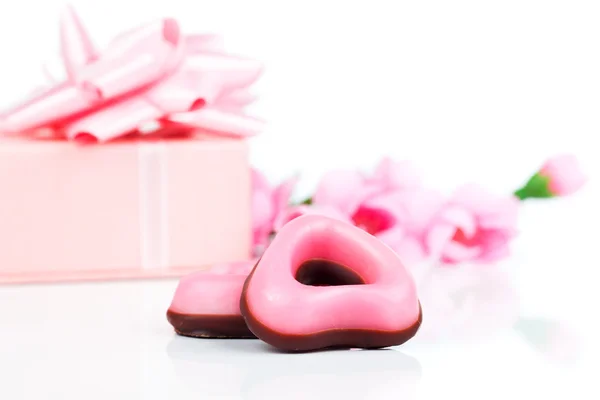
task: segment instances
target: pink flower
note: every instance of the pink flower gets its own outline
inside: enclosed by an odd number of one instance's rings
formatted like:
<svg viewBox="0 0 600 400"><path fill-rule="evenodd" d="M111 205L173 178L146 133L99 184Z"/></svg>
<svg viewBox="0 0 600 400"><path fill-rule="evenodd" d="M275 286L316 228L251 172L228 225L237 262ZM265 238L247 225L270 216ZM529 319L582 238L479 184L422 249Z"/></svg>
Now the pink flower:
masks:
<svg viewBox="0 0 600 400"><path fill-rule="evenodd" d="M297 181L296 177L287 180L276 187L271 186L265 176L258 171L252 169L252 221L253 243L260 253L260 248L268 245L270 237L274 230L274 224L280 214L287 208L292 192Z"/></svg>
<svg viewBox="0 0 600 400"><path fill-rule="evenodd" d="M394 192L371 198L361 206L375 215L385 215L391 227L375 234L383 241L396 251L406 264L411 265L430 260L438 260L450 264L462 262L490 262L508 255L508 243L516 235L516 221L518 201L512 197L501 197L493 195L476 186L465 186L456 192L450 200L446 200L439 192L420 188Z"/></svg>
<svg viewBox="0 0 600 400"><path fill-rule="evenodd" d="M367 225L387 228L376 233L377 237L393 249L406 264L410 266L421 263L435 256L428 246L427 239L430 228L445 205L445 199L439 192L422 188L415 188L387 193L369 199L362 206L358 215L364 215L365 219L375 216Z"/></svg>
<svg viewBox="0 0 600 400"><path fill-rule="evenodd" d="M586 183L586 178L582 171L577 159L574 155L563 154L555 156L547 160L539 172L539 175L549 178L548 187L549 191L554 195L559 196L563 196L571 194L579 190Z"/></svg>
<svg viewBox="0 0 600 400"><path fill-rule="evenodd" d="M383 193L419 187L421 183L419 175L412 163L405 161L395 161L385 156L377 166L373 174L365 179L368 184L379 188L379 192Z"/></svg>
<svg viewBox="0 0 600 400"><path fill-rule="evenodd" d="M509 254L509 241L516 236L518 203L517 198L504 196L496 196L477 186L471 185L459 189L452 198L437 215L427 229L426 244L430 252L438 254L443 262L451 264L469 261L474 262L490 262L503 258Z"/></svg>
<svg viewBox="0 0 600 400"><path fill-rule="evenodd" d="M325 215L352 223L377 237L394 237L400 234L396 225L393 213L388 204L378 203L375 207L371 205L371 201L387 194L416 187L419 183L418 177L411 165L406 162L395 162L385 157L371 175L364 175L357 171L332 171L325 174L322 178L313 197L311 206L299 206L291 208L281 215L276 225L279 228L294 218L308 213Z"/></svg>
<svg viewBox="0 0 600 400"><path fill-rule="evenodd" d="M417 174L410 163L402 161L394 161L386 157L377 166L372 175L365 175L358 171L332 171L325 174L322 178L313 197L313 205L336 208L346 215L351 216L360 208L360 204L366 200L375 196L400 190L413 188L419 186L419 179Z"/></svg>

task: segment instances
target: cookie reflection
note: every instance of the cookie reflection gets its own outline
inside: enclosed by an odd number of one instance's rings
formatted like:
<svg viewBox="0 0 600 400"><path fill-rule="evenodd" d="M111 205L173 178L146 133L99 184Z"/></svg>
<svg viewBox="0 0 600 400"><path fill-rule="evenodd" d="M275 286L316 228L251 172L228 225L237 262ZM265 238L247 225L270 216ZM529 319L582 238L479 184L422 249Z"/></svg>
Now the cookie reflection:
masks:
<svg viewBox="0 0 600 400"><path fill-rule="evenodd" d="M414 340L425 341L441 339L472 339L488 336L499 331L511 329L519 315L519 300L509 270L502 265L493 266L466 265L457 267L445 267L433 266L428 268L426 272L419 275L418 280L419 297L422 305L424 318L421 328Z"/></svg>
<svg viewBox="0 0 600 400"><path fill-rule="evenodd" d="M421 366L418 360L394 349L372 350L336 350L302 354L282 354L274 351L267 345L259 341L229 340L201 340L179 337L175 337L168 346L167 351L177 375L190 392L209 398L240 396L245 399L307 399L338 398L342 392L345 399L384 398L398 398L410 400L414 397L421 375Z"/></svg>
<svg viewBox="0 0 600 400"><path fill-rule="evenodd" d="M532 348L536 350L543 358L549 362L564 365L571 365L575 363L579 360L580 354L579 338L575 333L567 324L554 320L542 318L531 318L521 317L514 326L514 328Z"/></svg>

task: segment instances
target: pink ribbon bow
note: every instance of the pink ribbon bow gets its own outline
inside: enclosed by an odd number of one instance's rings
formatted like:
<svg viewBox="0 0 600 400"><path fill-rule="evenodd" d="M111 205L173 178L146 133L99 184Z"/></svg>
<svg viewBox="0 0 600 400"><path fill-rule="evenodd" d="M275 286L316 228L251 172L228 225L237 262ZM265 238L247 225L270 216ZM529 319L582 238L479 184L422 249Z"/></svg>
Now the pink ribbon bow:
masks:
<svg viewBox="0 0 600 400"><path fill-rule="evenodd" d="M0 122L0 131L15 134L23 134L45 129L60 133L68 139L90 138L103 142L136 132L141 135L140 128L148 122L158 122L160 126L178 126L200 129L217 134L243 137L255 134L261 129L261 122L243 114L244 107L252 102L254 98L247 91L248 87L257 80L263 68L257 61L232 56L224 53L217 37L210 35L182 35L175 19L163 19L118 35L103 52L97 51L73 9L67 6L61 20L60 29L62 59L67 73L66 81L55 84L44 92L28 99L24 103L2 115Z"/></svg>

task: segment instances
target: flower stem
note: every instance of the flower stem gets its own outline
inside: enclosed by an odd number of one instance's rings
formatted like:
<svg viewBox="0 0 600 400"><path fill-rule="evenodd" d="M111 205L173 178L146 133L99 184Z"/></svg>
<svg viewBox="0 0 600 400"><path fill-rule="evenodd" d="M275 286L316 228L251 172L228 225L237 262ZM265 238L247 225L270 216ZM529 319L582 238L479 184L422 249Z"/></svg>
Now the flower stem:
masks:
<svg viewBox="0 0 600 400"><path fill-rule="evenodd" d="M514 192L513 195L519 199L521 201L522 201L528 198L527 192L525 187L522 187Z"/></svg>
<svg viewBox="0 0 600 400"><path fill-rule="evenodd" d="M299 204L303 205L311 205L313 200L312 197L310 197L306 199Z"/></svg>
<svg viewBox="0 0 600 400"><path fill-rule="evenodd" d="M550 191L549 186L549 177L537 173L532 176L524 186L514 192L514 194L518 199L522 201L529 198L549 198L554 197L554 194Z"/></svg>

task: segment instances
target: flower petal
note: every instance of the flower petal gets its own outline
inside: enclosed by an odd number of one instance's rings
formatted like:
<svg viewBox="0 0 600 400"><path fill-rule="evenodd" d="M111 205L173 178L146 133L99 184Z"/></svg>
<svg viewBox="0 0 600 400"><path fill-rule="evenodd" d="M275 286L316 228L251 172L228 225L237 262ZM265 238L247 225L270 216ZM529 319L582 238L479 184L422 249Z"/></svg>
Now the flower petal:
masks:
<svg viewBox="0 0 600 400"><path fill-rule="evenodd" d="M496 203L496 210L490 210L485 214L479 216L478 222L481 227L485 229L491 229L516 230L518 221L519 201L513 197L505 197Z"/></svg>
<svg viewBox="0 0 600 400"><path fill-rule="evenodd" d="M299 176L295 176L291 178L286 180L276 187L272 194L273 198L275 217L288 207L289 202L293 191L299 180Z"/></svg>
<svg viewBox="0 0 600 400"><path fill-rule="evenodd" d="M452 197L451 202L452 204L460 206L469 210L476 215L484 215L494 213L499 209L502 209L502 202L507 197L495 195L487 191L478 185L472 184L465 185L457 189Z"/></svg>
<svg viewBox="0 0 600 400"><path fill-rule="evenodd" d="M470 238L476 233L477 229L477 222L474 216L467 209L458 207L454 207L450 206L443 211L440 219L450 224L455 226L456 229L461 229L465 237Z"/></svg>
<svg viewBox="0 0 600 400"><path fill-rule="evenodd" d="M371 176L371 181L378 182L385 191L418 187L420 183L420 179L419 175L411 162L407 161L395 161L388 157L384 157L380 162L376 168L372 177Z"/></svg>
<svg viewBox="0 0 600 400"><path fill-rule="evenodd" d="M344 214L350 216L355 212L364 197L365 181L361 174L355 171L345 171L339 170L326 173L322 178L317 188L313 197L313 204L321 206L326 206L335 208Z"/></svg>
<svg viewBox="0 0 600 400"><path fill-rule="evenodd" d="M583 172L576 156L569 154L562 154L553 157L548 160L540 170L540 174L550 178L549 187L550 191L557 195L568 195L573 193L580 189L588 179Z"/></svg>
<svg viewBox="0 0 600 400"><path fill-rule="evenodd" d="M400 192L391 192L393 193L377 194L370 197L364 201L363 206L374 209L386 210L387 211L398 219L406 220L409 217L406 212L406 208L403 205L404 195Z"/></svg>
<svg viewBox="0 0 600 400"><path fill-rule="evenodd" d="M474 216L479 227L483 229L516 230L519 205L519 201L515 198L511 196L496 195L486 191L481 187L474 185L467 185L458 189L451 200L452 205L468 210Z"/></svg>
<svg viewBox="0 0 600 400"><path fill-rule="evenodd" d="M443 251L442 255L445 262L456 263L474 260L482 253L482 249L478 246L467 246L458 242L454 241L450 241L446 246Z"/></svg>
<svg viewBox="0 0 600 400"><path fill-rule="evenodd" d="M370 207L363 205L359 206L356 212L352 216L352 220L355 225L373 235L376 235L381 232L389 229L396 225L396 219L393 214L392 211L385 208Z"/></svg>
<svg viewBox="0 0 600 400"><path fill-rule="evenodd" d="M384 197L389 197L389 202L397 204L394 209L399 223L407 230L416 235L424 234L440 211L444 205L444 198L439 192L423 189L415 189L413 190L407 190L392 192Z"/></svg>
<svg viewBox="0 0 600 400"><path fill-rule="evenodd" d="M422 242L415 237L409 236L405 236L401 242L397 244L392 247L401 259L406 265L410 265L415 264L421 262L427 258L427 253Z"/></svg>
<svg viewBox="0 0 600 400"><path fill-rule="evenodd" d="M508 245L502 245L504 246L499 246L492 249L487 250L479 257L479 261L485 263L489 263L501 260L509 257L511 253Z"/></svg>
<svg viewBox="0 0 600 400"><path fill-rule="evenodd" d="M454 224L446 223L440 223L434 225L426 234L425 240L428 250L431 254L440 255L446 247L447 244L451 242L453 237L456 232L456 227Z"/></svg>
<svg viewBox="0 0 600 400"><path fill-rule="evenodd" d="M306 205L301 205L299 206L290 207L281 211L276 217L273 224L274 231L278 231L286 224L294 219L299 217L310 213L311 207Z"/></svg>
<svg viewBox="0 0 600 400"><path fill-rule="evenodd" d="M386 244L393 249L401 247L402 242L405 238L405 232L400 226L395 226L391 228L378 233L375 236L380 240Z"/></svg>
<svg viewBox="0 0 600 400"><path fill-rule="evenodd" d="M271 196L266 192L254 192L252 196L252 225L255 232L264 230L269 231L275 214Z"/></svg>
<svg viewBox="0 0 600 400"><path fill-rule="evenodd" d="M479 257L481 261L488 262L496 261L506 257L509 255L509 244L514 235L510 232L498 230L483 230L479 235L479 240L483 249L483 254Z"/></svg>
<svg viewBox="0 0 600 400"><path fill-rule="evenodd" d="M268 192L272 191L270 183L264 174L258 170L252 167L251 172L252 188L253 192L260 191Z"/></svg>

